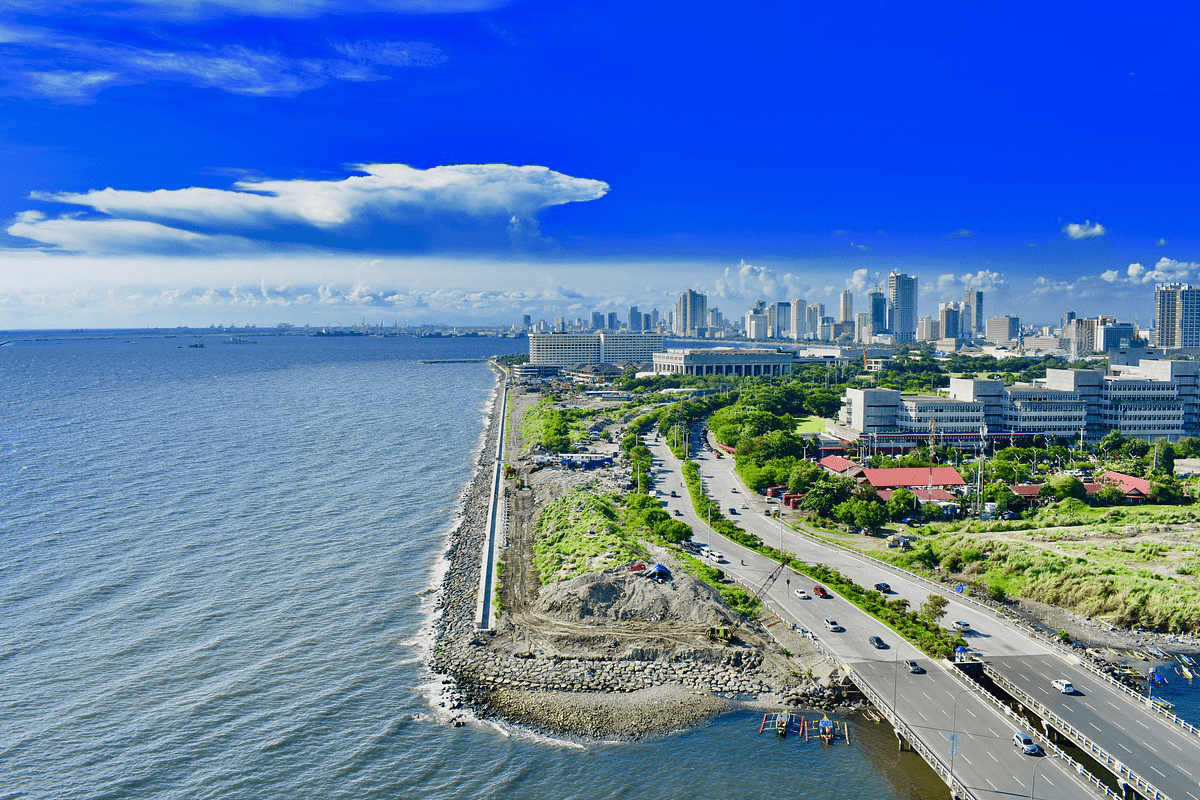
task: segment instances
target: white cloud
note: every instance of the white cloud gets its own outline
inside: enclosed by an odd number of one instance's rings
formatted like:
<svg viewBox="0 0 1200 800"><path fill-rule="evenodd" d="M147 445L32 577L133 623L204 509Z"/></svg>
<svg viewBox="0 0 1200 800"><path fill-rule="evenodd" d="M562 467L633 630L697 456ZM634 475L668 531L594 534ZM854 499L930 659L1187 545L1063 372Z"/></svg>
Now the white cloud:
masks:
<svg viewBox="0 0 1200 800"><path fill-rule="evenodd" d="M867 251L871 249L868 245L860 244L861 243L850 242L850 247L852 247L862 251Z"/></svg>
<svg viewBox="0 0 1200 800"><path fill-rule="evenodd" d="M993 270L979 270L974 273L966 273L958 277L965 288L987 291L1000 289L1007 286L1007 281L1003 274Z"/></svg>
<svg viewBox="0 0 1200 800"><path fill-rule="evenodd" d="M965 238L974 238L976 234L972 231L964 228L959 228L943 236L942 238L947 240Z"/></svg>
<svg viewBox="0 0 1200 800"><path fill-rule="evenodd" d="M333 0L127 0L105 4L104 9L108 15L119 17L156 17L181 20L247 16L286 18L305 18L328 14L345 16L372 13L425 14L444 14L486 11L505 5L508 0L360 0L350 3ZM75 9L96 13L94 5L64 0L49 2L34 0L1 0L0 8L9 8L27 14L54 14Z"/></svg>
<svg viewBox="0 0 1200 800"><path fill-rule="evenodd" d="M147 221L119 219L81 219L71 214L49 219L39 211L21 212L7 230L11 235L32 240L59 250L97 254L167 252L179 254L243 251L253 248L252 242L232 236L199 234Z"/></svg>
<svg viewBox="0 0 1200 800"><path fill-rule="evenodd" d="M873 286L868 279L868 270L864 268L854 271L845 283L845 287L857 293L863 293Z"/></svg>
<svg viewBox="0 0 1200 800"><path fill-rule="evenodd" d="M105 87L168 80L250 96L290 96L337 81L354 82L388 80L390 69L435 66L445 61L445 55L437 47L423 42L366 40L328 43L335 56L326 51L293 54L241 44L210 47L147 48L93 41L48 30L15 29L11 32L6 71L2 71L10 92L74 103L90 102ZM64 61L88 68L69 71L54 68Z"/></svg>
<svg viewBox="0 0 1200 800"><path fill-rule="evenodd" d="M743 258L736 268L726 267L721 278L715 281L713 293L718 298L748 300L761 299L771 302L781 299L787 299L806 294L812 287L790 272L778 273L775 269L748 264Z"/></svg>
<svg viewBox="0 0 1200 800"><path fill-rule="evenodd" d="M1069 237L1073 239L1084 239L1102 236L1107 233L1106 229L1099 223L1092 223L1086 219L1084 224L1074 223L1070 223L1064 226L1062 230Z"/></svg>
<svg viewBox="0 0 1200 800"><path fill-rule="evenodd" d="M938 276L935 284L936 290L939 294L943 294L957 290L958 286L958 282L956 276L950 273L945 273Z"/></svg>
<svg viewBox="0 0 1200 800"><path fill-rule="evenodd" d="M1165 239L1166 238L1160 238L1157 242L1158 247L1159 246L1165 246L1167 243Z"/></svg>
<svg viewBox="0 0 1200 800"><path fill-rule="evenodd" d="M1114 269L1115 270L1107 270L1101 274L1101 279L1109 283L1115 283L1119 278L1120 272Z"/></svg>
<svg viewBox="0 0 1200 800"><path fill-rule="evenodd" d="M1163 257L1150 270L1139 263L1130 264L1126 270L1127 278L1130 284L1139 285L1164 282L1177 282L1188 281L1200 268L1200 264L1188 262L1182 262ZM1116 270L1111 270L1103 274L1107 275Z"/></svg>
<svg viewBox="0 0 1200 800"><path fill-rule="evenodd" d="M378 219L393 227L429 228L453 219L474 219L480 225L506 233L515 244L539 238L536 213L551 206L598 199L608 192L608 185L601 181L571 177L544 167L494 164L441 166L423 170L399 164L372 164L353 167L364 174L337 180L241 180L231 189L192 188L145 191L107 189L76 193L34 193L33 199L88 207L109 217L107 227L69 214L52 221L44 216L19 218L9 229L9 234L84 252L111 252L117 230L131 247L137 245L137 232L146 234L141 249L153 249L157 243L198 242L200 234L209 243L223 241L212 234L235 231L247 237L284 226L299 226L317 231L342 233ZM109 243L109 247L87 248L87 233ZM117 221L144 223L116 225Z"/></svg>

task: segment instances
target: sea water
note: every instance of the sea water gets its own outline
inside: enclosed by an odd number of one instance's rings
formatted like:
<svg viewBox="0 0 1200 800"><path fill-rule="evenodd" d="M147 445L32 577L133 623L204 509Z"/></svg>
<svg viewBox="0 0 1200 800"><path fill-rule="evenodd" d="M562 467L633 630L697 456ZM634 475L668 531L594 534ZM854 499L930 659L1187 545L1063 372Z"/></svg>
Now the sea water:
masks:
<svg viewBox="0 0 1200 800"><path fill-rule="evenodd" d="M222 800L304 798L827 798L839 800L943 798L947 789L912 753L900 753L887 726L852 719L849 744L826 745L758 734L760 714L730 713L706 727L651 741L581 745L538 737L484 722L454 728L423 660L448 538L478 455L495 376L483 363L419 363L423 360L472 359L524 349L524 341L468 338L253 336L140 332L1 334L0 417L0 798L218 798Z"/></svg>

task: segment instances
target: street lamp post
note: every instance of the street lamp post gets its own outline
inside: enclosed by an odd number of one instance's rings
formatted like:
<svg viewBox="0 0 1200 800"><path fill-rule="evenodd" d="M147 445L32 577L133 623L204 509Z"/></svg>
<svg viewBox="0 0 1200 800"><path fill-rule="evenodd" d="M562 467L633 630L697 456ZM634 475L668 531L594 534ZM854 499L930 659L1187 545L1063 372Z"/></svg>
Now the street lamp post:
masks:
<svg viewBox="0 0 1200 800"><path fill-rule="evenodd" d="M971 692L971 689L964 689L956 694L953 707L952 720L952 741L950 749L950 774L949 778L951 794L954 796L954 781L953 777L954 761L954 757L958 748L958 744L957 739L958 735L956 722L957 708L957 702L962 695Z"/></svg>
<svg viewBox="0 0 1200 800"><path fill-rule="evenodd" d="M1043 764L1047 763L1051 760L1062 758L1062 755L1052 755L1038 761L1033 770L1031 781L1030 800L1035 800L1034 790L1036 785L1036 777L1039 769Z"/></svg>

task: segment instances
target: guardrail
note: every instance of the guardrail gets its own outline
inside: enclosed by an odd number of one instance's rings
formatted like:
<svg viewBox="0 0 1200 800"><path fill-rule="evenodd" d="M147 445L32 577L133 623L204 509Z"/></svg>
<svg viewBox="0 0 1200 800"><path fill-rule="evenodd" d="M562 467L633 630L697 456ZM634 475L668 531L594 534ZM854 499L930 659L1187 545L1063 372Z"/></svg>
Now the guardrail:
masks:
<svg viewBox="0 0 1200 800"><path fill-rule="evenodd" d="M983 668L990 678L1027 706L1055 725L1057 729L1094 757L1097 761L1106 765L1117 776L1125 780L1133 787L1152 800L1169 800L1169 796L1159 790L1152 784L1130 769L1056 713L1010 682L985 663Z"/></svg>
<svg viewBox="0 0 1200 800"><path fill-rule="evenodd" d="M1009 623L1062 657L1071 661L1097 678L1118 689L1139 704L1144 705L1167 722L1176 725L1189 734L1200 737L1200 728L1166 709L1153 703L1148 696L1135 691L1109 676L1089 661L1068 649L1060 643L1018 617L1004 614ZM974 606L981 610L994 614L1001 613L967 594L950 591L942 584L883 560L821 537L818 541L827 546L838 549L864 560L873 562L907 578L926 585L939 594ZM792 528L802 533L802 529Z"/></svg>

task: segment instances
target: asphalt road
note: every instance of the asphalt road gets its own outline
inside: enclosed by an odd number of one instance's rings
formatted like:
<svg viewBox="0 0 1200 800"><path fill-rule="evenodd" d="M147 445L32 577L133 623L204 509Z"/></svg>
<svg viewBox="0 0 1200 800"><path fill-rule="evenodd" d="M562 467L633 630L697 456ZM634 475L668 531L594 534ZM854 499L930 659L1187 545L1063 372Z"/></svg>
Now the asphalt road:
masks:
<svg viewBox="0 0 1200 800"><path fill-rule="evenodd" d="M1011 740L1017 731L1038 735L1002 714L964 679L926 657L882 623L840 597L816 598L812 581L788 569L765 590L764 599L787 622L813 632L831 652L851 666L882 697L892 696L896 711L959 784L969 787L979 796L1027 797L1036 789L1037 798L1096 798L1094 791L1073 776L1059 759L1023 755ZM806 562L828 564L862 585L886 582L914 608L922 604L932 589L905 573L875 563L801 535L765 516L765 498L749 493L732 470L732 460L701 452L696 457L709 496L719 501L726 515L768 543L780 545ZM645 440L656 462L656 489L669 512L693 525L695 542L710 543L728 558L721 568L748 588L758 590L778 563L714 533L694 513L676 460L664 443L649 436ZM1033 656L1057 659L1048 647L1016 630L1003 618L952 597L946 618L970 622L972 645L988 655ZM922 674L909 673L901 662L912 659L925 669ZM834 618L844 630L835 633L825 629L824 618ZM867 640L878 635L887 647L878 650ZM952 733L957 742L954 756L949 755ZM809 599L796 597L800 589Z"/></svg>

